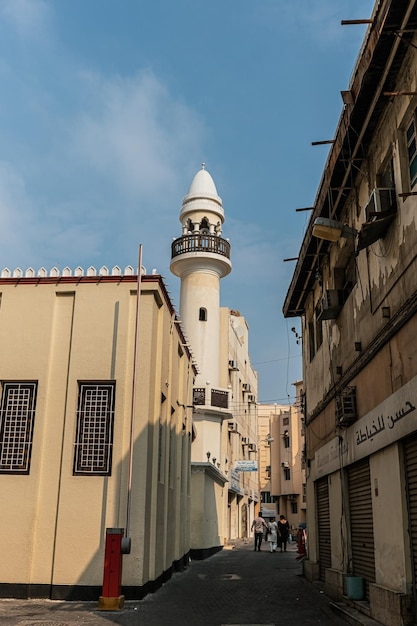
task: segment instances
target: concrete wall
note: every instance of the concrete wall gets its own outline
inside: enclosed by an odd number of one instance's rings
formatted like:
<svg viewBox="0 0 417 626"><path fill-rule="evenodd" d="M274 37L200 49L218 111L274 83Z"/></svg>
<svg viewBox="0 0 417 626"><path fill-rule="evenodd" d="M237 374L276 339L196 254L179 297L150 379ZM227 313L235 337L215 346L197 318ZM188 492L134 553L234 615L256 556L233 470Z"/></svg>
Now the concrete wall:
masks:
<svg viewBox="0 0 417 626"><path fill-rule="evenodd" d="M0 579L11 592L22 593L31 585L40 595L57 594L66 597L66 590L76 588L80 597L88 587L102 586L106 527L125 527L126 520L136 305L136 278L111 279L52 281L1 281L0 334L0 381L39 381L30 471L28 475L0 474L1 491L6 505L0 509L0 526L7 530L1 542ZM129 587L140 587L158 578L189 551L189 452L191 437L191 412L181 406L191 405L192 372L189 355L178 347L183 342L173 321L173 310L158 276L142 283L137 369L135 381L136 395L134 411L130 532L132 552L124 557L123 584ZM78 381L110 381L116 382L113 454L111 476L73 475L73 464L78 388ZM158 477L161 441L166 459L163 474Z"/></svg>

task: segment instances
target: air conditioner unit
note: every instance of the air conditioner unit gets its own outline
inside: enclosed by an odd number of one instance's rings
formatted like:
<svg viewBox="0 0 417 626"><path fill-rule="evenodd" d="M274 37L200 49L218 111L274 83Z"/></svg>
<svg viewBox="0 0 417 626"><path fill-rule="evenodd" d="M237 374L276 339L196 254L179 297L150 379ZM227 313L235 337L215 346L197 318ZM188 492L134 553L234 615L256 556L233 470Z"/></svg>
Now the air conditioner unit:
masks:
<svg viewBox="0 0 417 626"><path fill-rule="evenodd" d="M249 394L247 397L247 401L250 403L254 403L255 401L255 396L253 394Z"/></svg>
<svg viewBox="0 0 417 626"><path fill-rule="evenodd" d="M391 188L384 188L380 187L373 190L366 206L365 207L365 222L376 221L381 214L389 212L396 207L396 198L395 189Z"/></svg>
<svg viewBox="0 0 417 626"><path fill-rule="evenodd" d="M246 437L242 437L242 445L247 445L248 443L248 438Z"/></svg>
<svg viewBox="0 0 417 626"><path fill-rule="evenodd" d="M336 397L336 417L338 426L343 427L348 426L357 419L356 392L356 387L349 386L344 389L340 395Z"/></svg>
<svg viewBox="0 0 417 626"><path fill-rule="evenodd" d="M239 370L237 361L235 360L229 360L228 364L229 370L233 371L237 371Z"/></svg>
<svg viewBox="0 0 417 626"><path fill-rule="evenodd" d="M237 433L238 431L238 426L236 421L228 421L228 431L230 432Z"/></svg>
<svg viewBox="0 0 417 626"><path fill-rule="evenodd" d="M318 312L317 317L318 321L324 320L335 319L337 318L342 308L343 302L343 290L330 289L332 290L325 290L320 304L318 308Z"/></svg>
<svg viewBox="0 0 417 626"><path fill-rule="evenodd" d="M256 445L257 444L251 443L249 445L249 449L250 451L254 451L255 452L257 448Z"/></svg>
<svg viewBox="0 0 417 626"><path fill-rule="evenodd" d="M282 462L281 465L282 468L289 468L289 463L287 462Z"/></svg>
<svg viewBox="0 0 417 626"><path fill-rule="evenodd" d="M242 387L245 392L250 392L251 389L250 384L246 383L244 383L243 382Z"/></svg>

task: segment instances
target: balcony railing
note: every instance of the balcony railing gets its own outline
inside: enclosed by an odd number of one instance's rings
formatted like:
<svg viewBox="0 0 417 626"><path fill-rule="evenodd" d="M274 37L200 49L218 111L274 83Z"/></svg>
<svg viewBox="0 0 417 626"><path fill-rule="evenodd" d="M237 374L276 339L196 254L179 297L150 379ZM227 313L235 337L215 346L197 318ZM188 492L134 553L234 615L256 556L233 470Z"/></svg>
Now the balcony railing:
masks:
<svg viewBox="0 0 417 626"><path fill-rule="evenodd" d="M210 398L210 402L208 402L209 398L205 388L193 388L193 405L204 405L209 404L214 407L223 408L228 409L228 392L221 390L215 389L211 389Z"/></svg>
<svg viewBox="0 0 417 626"><path fill-rule="evenodd" d="M226 240L216 235L198 233L196 234L185 235L173 241L171 245L171 259L185 253L202 252L208 252L218 254L230 259L230 243Z"/></svg>

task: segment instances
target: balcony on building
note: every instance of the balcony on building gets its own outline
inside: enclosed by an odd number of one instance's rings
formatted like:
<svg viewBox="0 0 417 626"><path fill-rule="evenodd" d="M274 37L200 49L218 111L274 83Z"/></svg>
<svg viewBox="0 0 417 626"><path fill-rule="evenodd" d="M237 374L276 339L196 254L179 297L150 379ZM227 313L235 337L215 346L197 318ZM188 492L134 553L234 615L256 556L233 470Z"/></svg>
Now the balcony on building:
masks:
<svg viewBox="0 0 417 626"><path fill-rule="evenodd" d="M229 401L229 390L204 387L193 387L193 405L196 406L212 407L218 409L228 409Z"/></svg>
<svg viewBox="0 0 417 626"><path fill-rule="evenodd" d="M173 259L181 255L198 252L217 254L230 260L230 242L215 234L197 233L192 233L190 234L184 235L174 240L171 245L171 258Z"/></svg>

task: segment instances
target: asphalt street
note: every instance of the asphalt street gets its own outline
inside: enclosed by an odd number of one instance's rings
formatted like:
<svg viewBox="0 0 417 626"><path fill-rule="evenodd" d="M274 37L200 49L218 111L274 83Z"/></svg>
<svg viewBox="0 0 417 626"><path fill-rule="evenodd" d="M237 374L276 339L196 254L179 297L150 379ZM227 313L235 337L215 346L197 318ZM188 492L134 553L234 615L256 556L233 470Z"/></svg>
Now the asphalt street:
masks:
<svg viewBox="0 0 417 626"><path fill-rule="evenodd" d="M319 585L307 582L302 575L302 564L297 561L296 544L292 544L286 553L270 553L268 545L264 543L262 552L253 552L252 540L231 546L203 561L194 561L182 572L175 573L165 585L140 601L128 601L120 611L99 611L97 603L4 599L0 601L0 626L110 626L115 623L124 626L227 626L231 625L252 626L302 626L345 626L346 622L333 612L328 599Z"/></svg>

